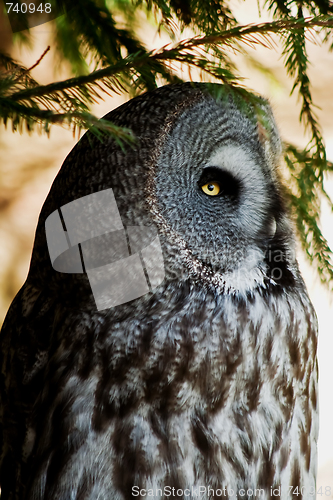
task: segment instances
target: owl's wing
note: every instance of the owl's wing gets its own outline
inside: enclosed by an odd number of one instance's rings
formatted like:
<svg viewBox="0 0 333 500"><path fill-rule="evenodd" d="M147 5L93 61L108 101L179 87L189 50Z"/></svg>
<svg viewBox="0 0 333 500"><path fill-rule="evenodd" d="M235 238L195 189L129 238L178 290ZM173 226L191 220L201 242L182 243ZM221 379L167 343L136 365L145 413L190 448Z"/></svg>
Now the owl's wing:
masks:
<svg viewBox="0 0 333 500"><path fill-rule="evenodd" d="M44 375L50 354L50 348L52 341L53 320L57 301L47 291L36 288L27 281L16 296L7 314L0 336L0 361L1 367L0 390L0 476L1 496L2 500L22 498L23 488L27 481L28 472L25 461L31 452L34 442L34 430L31 424L33 408L43 387Z"/></svg>

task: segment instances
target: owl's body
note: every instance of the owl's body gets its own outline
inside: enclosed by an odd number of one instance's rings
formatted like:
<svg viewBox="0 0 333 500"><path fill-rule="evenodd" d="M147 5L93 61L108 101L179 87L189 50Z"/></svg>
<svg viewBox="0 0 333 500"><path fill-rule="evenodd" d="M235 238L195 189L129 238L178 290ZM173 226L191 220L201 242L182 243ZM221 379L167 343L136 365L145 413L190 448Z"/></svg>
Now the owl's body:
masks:
<svg viewBox="0 0 333 500"><path fill-rule="evenodd" d="M261 102L268 121L267 131L242 113L231 98L219 102L201 85L185 84L165 87L137 98L108 115L118 125L131 127L138 138L137 146L124 152L108 140L102 144L85 136L69 155L55 181L41 213L28 280L12 304L2 332L2 444L1 483L3 500L86 499L125 500L138 497L221 498L314 499L316 464L317 416L316 318L295 261L292 232L281 197L276 169L280 153L280 142L267 103ZM154 290L126 303L98 312L86 274L65 274L53 270L45 237L45 221L50 214L71 201L109 188L113 190L124 226L153 226L157 229L163 254L165 278Z"/></svg>

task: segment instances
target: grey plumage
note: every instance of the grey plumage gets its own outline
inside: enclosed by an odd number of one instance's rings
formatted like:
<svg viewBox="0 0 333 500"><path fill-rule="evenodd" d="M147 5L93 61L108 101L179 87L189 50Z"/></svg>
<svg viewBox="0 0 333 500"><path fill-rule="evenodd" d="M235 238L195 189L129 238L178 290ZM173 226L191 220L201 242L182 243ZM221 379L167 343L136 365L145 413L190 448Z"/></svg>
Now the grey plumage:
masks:
<svg viewBox="0 0 333 500"><path fill-rule="evenodd" d="M183 492L177 498L195 498L199 486L223 491L221 497L232 499L244 488L244 499L254 498L250 490L261 489L260 499L272 498L272 489L280 488L280 498L291 499L297 487L299 500L314 498L316 465L317 411L316 318L296 263L292 230L283 198L277 169L282 148L270 107L263 99L261 108L265 116L265 127L243 113L232 99L218 101L205 85L180 84L164 87L134 99L107 115L117 125L131 127L139 142L124 152L109 139L101 143L87 133L67 157L41 211L28 279L10 307L1 335L1 420L2 438L0 478L3 500L128 499L138 495L138 489L152 489L155 497L164 498L155 490L170 487ZM163 251L165 279L154 291L114 308L97 311L86 274L63 274L52 269L45 236L45 219L65 203L112 187L124 226L156 226ZM221 190L215 197L203 191L203 185L213 186L215 181ZM210 496L202 490L201 499Z"/></svg>

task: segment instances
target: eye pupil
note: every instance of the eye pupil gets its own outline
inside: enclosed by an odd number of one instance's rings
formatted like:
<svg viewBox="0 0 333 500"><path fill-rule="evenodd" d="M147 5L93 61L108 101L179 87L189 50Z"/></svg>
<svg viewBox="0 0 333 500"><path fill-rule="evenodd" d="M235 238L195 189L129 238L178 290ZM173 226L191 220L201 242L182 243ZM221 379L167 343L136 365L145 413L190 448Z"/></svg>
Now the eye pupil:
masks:
<svg viewBox="0 0 333 500"><path fill-rule="evenodd" d="M201 185L201 188L204 193L210 196L217 196L220 192L220 186L218 182L214 181L210 181L203 185Z"/></svg>
<svg viewBox="0 0 333 500"><path fill-rule="evenodd" d="M205 167L203 170L200 178L197 183L200 190L206 195L211 198L221 196L223 200L227 199L233 202L237 202L241 189L241 184L232 174L216 167Z"/></svg>

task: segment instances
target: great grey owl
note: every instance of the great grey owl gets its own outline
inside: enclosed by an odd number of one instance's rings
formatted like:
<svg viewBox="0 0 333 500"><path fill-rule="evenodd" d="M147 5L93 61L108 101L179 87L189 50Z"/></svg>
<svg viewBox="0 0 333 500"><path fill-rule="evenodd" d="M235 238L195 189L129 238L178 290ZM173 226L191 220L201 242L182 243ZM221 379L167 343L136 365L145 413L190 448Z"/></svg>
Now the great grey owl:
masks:
<svg viewBox="0 0 333 500"><path fill-rule="evenodd" d="M317 404L316 317L296 263L292 226L285 205L278 169L282 146L269 105L263 99L257 107L262 113L246 113L235 97L218 86L187 83L167 86L137 97L106 116L117 125L132 128L138 142L122 149L109 138L101 142L88 131L68 156L52 186L40 215L28 278L10 307L1 336L2 367L1 376L1 500L126 500L138 498L171 498L315 499ZM100 201L98 209L102 222L97 222L94 200ZM67 248L68 263L58 260ZM136 277L146 284L138 292ZM98 260L90 266L88 251ZM110 273L119 263L123 273ZM111 288L121 294L110 299ZM107 212L113 206L116 215Z"/></svg>

